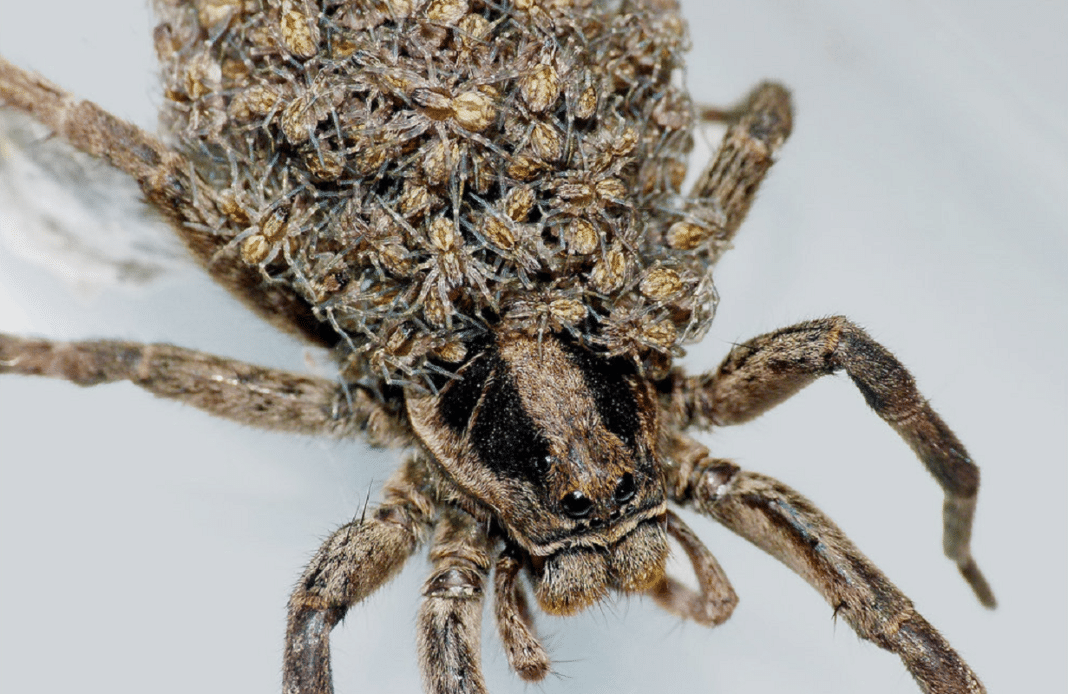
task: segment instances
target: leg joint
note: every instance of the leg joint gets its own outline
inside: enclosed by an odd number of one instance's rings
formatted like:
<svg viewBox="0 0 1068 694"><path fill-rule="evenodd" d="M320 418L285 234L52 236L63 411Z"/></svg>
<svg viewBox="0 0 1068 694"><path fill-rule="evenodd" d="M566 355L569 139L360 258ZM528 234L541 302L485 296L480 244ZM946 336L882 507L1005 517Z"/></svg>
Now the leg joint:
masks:
<svg viewBox="0 0 1068 694"><path fill-rule="evenodd" d="M452 566L435 572L429 578L424 585L422 593L424 597L433 598L461 599L465 600L481 599L483 592L483 573L474 567L460 567Z"/></svg>

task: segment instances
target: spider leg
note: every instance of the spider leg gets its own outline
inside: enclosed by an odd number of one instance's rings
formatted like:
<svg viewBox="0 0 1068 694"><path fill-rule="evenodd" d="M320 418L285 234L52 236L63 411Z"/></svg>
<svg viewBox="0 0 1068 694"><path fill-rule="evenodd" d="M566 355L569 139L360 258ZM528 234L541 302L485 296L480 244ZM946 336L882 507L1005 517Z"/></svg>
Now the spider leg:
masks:
<svg viewBox="0 0 1068 694"><path fill-rule="evenodd" d="M726 250L754 200L758 188L774 161L776 154L790 134L792 127L792 110L789 93L782 85L768 82L758 85L738 107L725 111L705 109L699 114L704 120L726 121L730 124L715 157L700 175L689 195L686 210L689 221L674 224L668 233L668 244L675 248L690 250L706 247L712 263Z"/></svg>
<svg viewBox="0 0 1068 694"><path fill-rule="evenodd" d="M511 666L525 681L541 681L550 672L551 662L548 655L534 632L532 617L524 590L519 581L519 576L523 565L514 548L506 547L500 554L495 569L495 616L500 637Z"/></svg>
<svg viewBox="0 0 1068 694"><path fill-rule="evenodd" d="M0 334L0 374L34 375L65 379L83 387L126 380L156 395L188 404L219 417L264 429L312 435L351 437L362 435L372 444L382 445L409 440L410 435L402 420L366 390L352 385L347 389L336 381L255 366L246 363L165 344L145 344L117 341L61 342Z"/></svg>
<svg viewBox="0 0 1068 694"><path fill-rule="evenodd" d="M649 593L662 608L684 618L689 618L704 626L718 626L729 618L737 604L738 599L725 573L713 555L675 513L667 511L667 532L678 541L690 560L699 585L698 593L674 579L665 575L659 584L650 589Z"/></svg>
<svg viewBox="0 0 1068 694"><path fill-rule="evenodd" d="M914 609L912 602L883 575L818 508L791 488L769 477L743 471L728 461L711 459L703 445L680 435L673 442L672 463L667 466L668 486L677 501L711 517L781 561L812 585L861 637L899 656L925 694L983 694L985 689L976 676L942 636Z"/></svg>
<svg viewBox="0 0 1068 694"><path fill-rule="evenodd" d="M153 135L108 113L92 102L82 100L35 74L20 68L0 57L0 106L18 110L34 118L76 149L104 160L136 180L149 203L165 217L193 255L215 280L260 315L280 328L317 344L329 346L337 341L337 335L314 315L309 304L293 290L280 283L265 285L258 268L242 261L238 248L227 248L233 234L220 233L231 223L222 212L216 193L196 175L193 164L188 158Z"/></svg>
<svg viewBox="0 0 1068 694"><path fill-rule="evenodd" d="M860 328L842 316L803 322L756 338L734 347L716 372L687 378L677 373L672 378L669 410L679 427L738 424L752 419L788 398L819 377L844 369L859 389L872 409L906 441L945 491L943 547L946 555L954 561L982 604L991 608L997 604L989 585L971 555L970 540L980 473L962 444L917 390L914 379L897 359Z"/></svg>
<svg viewBox="0 0 1068 694"><path fill-rule="evenodd" d="M470 515L454 507L449 507L444 510L437 527L430 555L434 571L423 586L423 601L418 616L417 641L424 687L427 694L485 694L486 690L480 666L480 631L484 585L491 563L492 540Z"/></svg>
<svg viewBox="0 0 1068 694"><path fill-rule="evenodd" d="M284 668L283 693L288 694L333 694L330 659L329 634L351 606L367 597L399 572L404 563L425 537L433 520L435 509L424 461L413 457L392 476L383 489L384 502L370 516L348 524L336 531L321 547L306 569L289 601Z"/></svg>

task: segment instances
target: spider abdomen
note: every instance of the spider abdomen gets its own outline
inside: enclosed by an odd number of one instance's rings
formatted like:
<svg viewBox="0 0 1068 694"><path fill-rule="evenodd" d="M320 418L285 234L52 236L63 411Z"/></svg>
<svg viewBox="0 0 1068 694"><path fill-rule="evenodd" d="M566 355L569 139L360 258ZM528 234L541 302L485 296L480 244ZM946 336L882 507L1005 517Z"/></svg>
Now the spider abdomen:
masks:
<svg viewBox="0 0 1068 694"><path fill-rule="evenodd" d="M426 380L433 362L457 363L471 338L499 326L536 333L567 331L613 354L624 354L664 370L682 342L704 333L714 298L705 255L666 242L672 224L702 224L686 213L678 197L695 114L677 77L687 42L684 22L673 8L606 2L494 3L471 0L326 2L313 9L301 1L275 0L262 12L234 3L163 5L156 41L167 83L164 119L219 196L223 235L269 280L289 284L339 336L344 366L350 377L403 383Z"/></svg>

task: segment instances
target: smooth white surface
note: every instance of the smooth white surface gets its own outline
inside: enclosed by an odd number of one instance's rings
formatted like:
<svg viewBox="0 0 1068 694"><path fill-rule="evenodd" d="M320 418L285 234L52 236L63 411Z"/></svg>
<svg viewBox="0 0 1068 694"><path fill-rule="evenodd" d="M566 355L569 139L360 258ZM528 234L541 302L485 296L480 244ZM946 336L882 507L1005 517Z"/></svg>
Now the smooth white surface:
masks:
<svg viewBox="0 0 1068 694"><path fill-rule="evenodd" d="M780 79L795 91L796 127L732 252L719 265L720 313L709 337L686 360L693 370L714 368L733 342L806 318L842 312L863 325L900 357L984 471L973 547L1002 604L994 613L981 609L940 549L940 491L902 442L868 410L847 377L827 378L758 421L709 438L717 454L789 482L825 509L964 655L992 692L1065 692L1068 644L1068 376L1068 278L1068 4L1061 2L880 2L687 2L694 44L688 79L698 101L731 102L762 78ZM290 587L322 537L357 513L393 467L397 453L370 452L362 446L259 434L150 397L127 384L82 390L63 383L6 377L0 380L0 689L12 692L278 692L285 603ZM624 599L570 620L539 619L560 673L533 690L549 692L873 693L917 691L898 659L858 639L802 581L728 531L686 516L727 570L742 601L732 620L714 631L678 622L646 602ZM260 323L203 278L164 283L139 293L108 289L89 299L0 249L0 329L59 337L111 337L170 342L269 365L306 369L303 348ZM153 126L155 94L149 20L142 0L20 2L0 0L0 54L144 126ZM413 629L425 561L417 555L399 579L351 613L334 638L337 692L417 692ZM488 621L482 654L492 692L531 691L511 674Z"/></svg>

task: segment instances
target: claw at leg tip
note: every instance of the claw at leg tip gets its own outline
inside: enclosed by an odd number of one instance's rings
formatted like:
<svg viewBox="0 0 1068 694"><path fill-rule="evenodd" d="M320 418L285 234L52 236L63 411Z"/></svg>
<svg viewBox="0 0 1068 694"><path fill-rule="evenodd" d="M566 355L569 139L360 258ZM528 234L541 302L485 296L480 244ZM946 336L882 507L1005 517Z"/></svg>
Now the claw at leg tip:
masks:
<svg viewBox="0 0 1068 694"><path fill-rule="evenodd" d="M982 605L989 609L993 609L997 607L997 601L989 584L974 560L969 558L966 562L959 564L959 569L962 575L973 590L976 596Z"/></svg>

